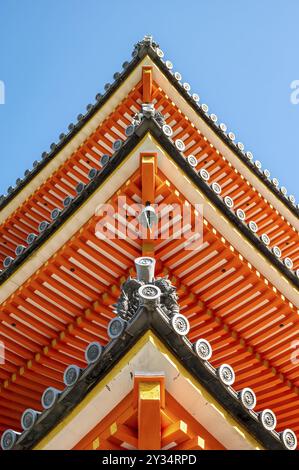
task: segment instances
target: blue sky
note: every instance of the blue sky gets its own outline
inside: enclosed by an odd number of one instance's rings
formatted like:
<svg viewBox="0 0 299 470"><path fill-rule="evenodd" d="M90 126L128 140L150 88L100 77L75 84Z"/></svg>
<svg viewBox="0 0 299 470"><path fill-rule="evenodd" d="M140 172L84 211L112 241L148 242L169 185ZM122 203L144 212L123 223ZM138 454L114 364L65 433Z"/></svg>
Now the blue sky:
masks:
<svg viewBox="0 0 299 470"><path fill-rule="evenodd" d="M76 118L112 78L114 72L121 70L122 63L130 57L133 44L150 32L159 43L167 58L174 63L174 68L182 73L184 81L188 81L201 98L236 135L265 167L299 199L299 106L291 103L291 83L299 78L299 26L299 0L251 0L247 2L236 0L191 1L165 0L144 2L127 0L113 0L106 2L99 0L0 0L0 79L5 83L5 104L0 106L0 154L1 158L0 195L41 155Z"/></svg>

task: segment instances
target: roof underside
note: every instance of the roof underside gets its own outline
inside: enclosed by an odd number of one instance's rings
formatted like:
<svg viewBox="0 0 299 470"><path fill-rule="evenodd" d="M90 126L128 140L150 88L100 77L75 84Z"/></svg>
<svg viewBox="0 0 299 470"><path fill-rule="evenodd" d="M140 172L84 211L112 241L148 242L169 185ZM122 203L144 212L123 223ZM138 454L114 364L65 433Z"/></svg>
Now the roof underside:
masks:
<svg viewBox="0 0 299 470"><path fill-rule="evenodd" d="M95 217L92 197L101 194L101 202L108 201L116 206L118 195L125 195L128 203L142 202L142 184L138 148L149 130L162 148L163 157L175 162L188 178L188 185L199 188L202 200L211 205L247 242L250 251L254 252L262 268L249 261L209 218L204 218L203 246L197 251L187 251L183 240L174 238L171 232L168 240L156 240L154 255L157 261L157 275L169 275L178 292L181 311L189 319L191 326L189 338L192 342L201 337L211 342L213 349L212 365L216 367L227 362L236 370L236 388L251 387L257 395L257 410L271 408L277 415L279 431L289 426L299 433L298 393L299 389L299 364L291 362L292 342L298 335L298 312L294 306L298 297L296 271L299 267L299 244L298 233L288 220L254 187L183 113L157 82L153 82L152 101L173 130L172 140L181 139L185 145L185 152L181 155L155 122L143 122L135 134L127 139L124 131L143 102L143 83L140 79L120 105L114 104L109 115L72 153L26 200L2 222L0 240L0 254L2 262L8 255L16 259L2 274L1 340L5 343L6 363L0 370L0 432L8 428L20 429L20 416L26 407L40 409L40 397L47 385L61 388L63 371L72 362L84 368L84 349L89 342L99 340L104 346L108 341L106 326L113 316L112 307L120 294L120 286L132 270L133 260L142 254L142 240L121 239L102 240L97 237L95 227L100 217ZM192 203L174 178L159 167L155 180L155 199L157 203L180 204ZM291 258L294 264L290 270L270 252L273 245L281 249L282 259ZM209 185L200 180L197 172L201 169L209 170ZM119 152L114 153L112 146L116 139L128 140ZM209 187L212 182L221 184L221 198L215 195ZM40 235L37 227L44 219L50 222L49 229ZM192 154L198 159L195 170L189 167L185 159ZM108 166L102 167L98 160L104 153L112 157ZM229 210L222 201L226 195L234 200L234 210ZM62 216L53 223L51 213L56 207L62 210ZM94 182L89 180L88 172L93 167L100 171ZM238 221L236 210L242 208L246 215L246 223ZM70 195L75 198L70 207L64 210L63 199ZM246 225L253 220L259 228L256 234L251 233ZM272 240L268 248L259 239L264 232ZM134 153L132 171L122 163ZM37 234L35 242L28 247L26 240L29 233ZM14 251L19 244L26 248L22 256L16 257ZM79 181L87 185L79 196L75 188ZM262 274L265 267L273 273L273 280ZM119 230L124 229L135 217L129 216ZM154 62L167 74L165 66L153 57ZM185 98L190 106L195 106L187 92ZM288 211L297 211L284 199ZM134 58L132 68L139 62ZM172 77L173 86L179 86ZM262 182L269 192L268 183Z"/></svg>

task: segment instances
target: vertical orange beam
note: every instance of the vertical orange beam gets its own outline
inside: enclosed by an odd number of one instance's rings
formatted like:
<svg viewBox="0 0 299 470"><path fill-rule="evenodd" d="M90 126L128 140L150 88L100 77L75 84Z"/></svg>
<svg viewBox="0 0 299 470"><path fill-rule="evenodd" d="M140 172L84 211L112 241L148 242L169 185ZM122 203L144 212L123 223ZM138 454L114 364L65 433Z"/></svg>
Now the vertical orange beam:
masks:
<svg viewBox="0 0 299 470"><path fill-rule="evenodd" d="M138 450L157 450L161 449L161 436L162 432L161 427L161 409L165 407L165 396L164 375L139 375L135 377L134 383L133 404L137 407L138 423Z"/></svg>
<svg viewBox="0 0 299 470"><path fill-rule="evenodd" d="M153 81L152 76L152 67L150 66L144 66L142 69L142 78L143 88L142 86L143 94L143 103L150 103L152 100Z"/></svg>
<svg viewBox="0 0 299 470"><path fill-rule="evenodd" d="M145 152L140 154L141 186L142 184L142 202L143 206L150 204L154 204L155 198L155 185L157 169L157 153ZM151 234L150 230L146 230L145 236L142 243L142 252L143 256L154 256L154 243Z"/></svg>

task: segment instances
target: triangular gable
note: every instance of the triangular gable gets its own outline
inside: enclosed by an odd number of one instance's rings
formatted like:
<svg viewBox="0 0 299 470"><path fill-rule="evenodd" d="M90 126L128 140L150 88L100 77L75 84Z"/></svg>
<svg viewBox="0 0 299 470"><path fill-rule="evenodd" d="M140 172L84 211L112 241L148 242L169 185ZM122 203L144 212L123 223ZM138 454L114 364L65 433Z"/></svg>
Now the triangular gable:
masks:
<svg viewBox="0 0 299 470"><path fill-rule="evenodd" d="M125 62L123 72L114 74L114 84L105 84L105 93L97 96L97 104L88 106L88 111L85 115L81 115L77 125L70 125L70 132L66 135L62 134L61 142L52 145L52 152L43 154L43 160L33 168L24 181L20 181L17 187L10 191L8 195L2 198L2 207L6 206L32 179L50 161L63 149L98 112L102 108L113 98L112 106L118 103L123 97L123 90L119 91L123 87L128 94L137 79L132 77L141 64L148 66L154 65L153 77L185 113L194 124L200 123L198 127L201 131L204 122L204 133L215 146L226 155L226 148L230 149L229 155L234 166L240 170L248 180L252 180L257 189L263 191L264 186L275 195L274 199L269 196L269 191L264 194L275 204L282 214L288 217L292 211L297 217L290 219L295 224L298 217L298 208L295 203L294 196L287 196L284 187L280 189L275 178L272 182L267 172L263 173L259 165L255 166L252 162L252 152L244 152L244 144L235 142L235 135L231 132L227 132L224 124L217 125L217 118L215 114L208 114L208 106L204 104L200 105L197 93L191 94L190 84L181 82L182 78L179 72L173 72L173 64L168 60L163 60L164 54L155 41L150 37L145 37L143 41L136 44L131 62ZM284 211L283 205L288 208L288 212ZM233 154L239 158L239 162L234 158ZM111 103L107 108L111 109ZM262 185L257 182L259 179ZM207 130L211 129L212 133Z"/></svg>
<svg viewBox="0 0 299 470"><path fill-rule="evenodd" d="M172 275L181 286L182 308L187 307L186 314L193 317L194 331L191 338L197 338L200 331L198 324L202 319L205 330L216 331L212 335L217 338L229 355L233 355L233 350L238 347L244 356L243 364L254 364L254 368L259 371L259 384L266 374L269 382L275 384L274 400L285 389L285 399L297 400L296 391L288 377L295 375L296 363L286 374L282 373L280 358L288 356L292 353L290 341L296 334L297 313L288 301L273 290L267 279L256 273L236 251L236 233L231 230L229 217L227 222L228 232L234 234L233 245L227 244L221 235L224 226L222 217L217 211L205 190L206 184L201 181L197 187L198 176L185 161L170 141L164 142L160 127L154 121L145 119L132 138L125 143L118 156L123 173L116 164L110 169L112 177L121 178L129 176L139 164L139 154L143 151L157 153L158 165L164 171L160 178L166 183L166 174L173 182L167 191L168 197L181 193L192 203L199 197L209 215L214 214L213 225L207 223L204 240L207 245L198 253L193 253L184 261L183 252L169 240L164 247L157 246L157 258L161 260L159 269ZM3 327L5 334L17 339L18 348L12 344L11 349L29 360L12 377L10 385L5 386L1 393L6 396L10 389L17 390L27 374L42 374L47 384L52 383L57 386L59 372L54 372L54 381L47 376L54 371L40 370L44 361L51 366L51 357L53 353L59 362L68 355L74 355L81 364L82 354L64 344L69 341L81 348L83 343L79 336L92 341L92 334L87 331L94 327L97 335L106 340L105 325L112 314L111 307L121 283L120 275L125 276L134 257L138 256L138 248L126 261L123 270L120 258L114 248L114 262L109 261L109 252L104 258L88 247L88 237L80 240L81 249L89 256L94 256L94 261L85 260L89 270L96 268L96 275L101 277L106 271L106 289L100 280L93 279L93 286L86 285L88 276L82 277L83 284L79 286L82 272L79 266L77 279L67 279L67 272L54 272L58 279L47 276L53 269L47 264L38 272L34 281L29 283L3 306L3 320L11 325ZM94 190L82 195L85 205L80 204L74 220L68 219L65 223L73 224L76 219L79 226L90 216L86 208L90 198L96 197L101 188L95 180ZM261 355L251 344L250 335L258 336L257 331L261 331L259 343L269 346L270 362L267 355ZM51 335L52 326L59 329L49 346L44 346L43 353L36 354L39 358L35 360L36 344L46 344L42 334ZM96 306L90 305L85 296L90 296L90 287L95 288L101 288L100 303ZM47 325L40 325L40 334L38 324L34 318L36 314L46 319ZM74 267L67 257L63 256L63 264L67 270ZM32 324L24 327L23 322L29 323L25 311L33 315ZM24 333L28 336L25 347L31 350L29 358L24 348ZM114 279L108 271L112 267L118 274ZM48 304L47 296L57 303L56 307ZM91 325L93 320L103 322L101 327ZM126 148L130 143L133 147L132 152L127 155ZM222 335L229 337L227 346L221 339ZM109 186L109 180L104 180L108 185L108 192L114 190L114 185ZM68 285L72 285L72 303L67 299L71 296ZM186 166L186 172L177 179L178 171L183 172ZM215 257L205 261L206 253ZM42 304L41 311L37 310L37 301ZM167 258L168 250L168 242L172 256ZM158 141L148 135L149 129ZM288 336L286 339L284 327L288 327ZM64 229L64 235L69 238L69 231ZM229 313L224 322L220 317ZM274 347L277 357L272 359ZM142 142L140 147L135 151L138 142ZM34 398L34 404L39 398L38 394ZM282 408L282 415L288 414ZM181 205L186 200L181 197ZM94 211L94 203L89 207ZM122 254L126 255L125 245ZM277 276L280 283L283 277ZM237 324L231 327L230 321ZM187 182L186 174L190 184L182 184ZM192 190L196 196L193 201ZM58 249L59 242L53 246ZM14 332L13 321L17 327ZM13 312L15 318L9 318ZM9 399L6 408L11 405ZM42 297L37 296L39 290ZM61 320L66 323L64 328ZM98 269L94 263L99 263ZM50 312L50 317L44 315ZM215 223L219 232L214 228ZM75 239L76 250L78 245Z"/></svg>
<svg viewBox="0 0 299 470"><path fill-rule="evenodd" d="M269 260L280 271L297 286L299 285L297 274L292 268L288 268L283 261L276 256L268 246L264 244L256 234L250 227L250 221L243 223L238 218L237 213L231 208L226 206L226 198L220 197L216 194L207 182L203 180L200 174L197 174L173 143L162 131L160 127L155 120L147 118L143 120L135 134L129 137L107 166L94 179L74 202L69 208L67 208L55 223L50 226L46 233L37 239L30 249L25 252L1 276L3 282L32 251L43 244L45 240L51 235L52 230L61 225L68 216L76 211L78 204L81 204L108 176L114 172L118 164L120 164L144 137L149 131L157 140L157 141L174 160L184 172L205 194L235 226L253 245L255 249L259 249ZM278 289L284 289L283 284L283 278L275 276L271 270L267 270L267 276L272 282L277 283ZM291 291L287 295L292 302L296 304L296 294ZM246 246L243 250L243 255L250 258L251 253ZM183 179L176 181L177 185L183 184ZM267 265L262 264L260 270L267 269ZM225 235L232 231L229 226ZM187 191L189 189L184 186ZM198 201L191 201L194 203Z"/></svg>
<svg viewBox="0 0 299 470"><path fill-rule="evenodd" d="M161 375L165 381L165 389L185 411L184 416L177 415L178 420L183 420L189 414L195 419L193 430L201 428L201 443L205 440L204 432L207 440L206 448L249 449L260 449L268 445L281 448L279 441L273 439L273 435L267 432L246 412L239 407L235 408L236 415L240 413L237 421L233 418L234 410L229 410L229 403L233 403L231 394L214 383L215 390L212 396L210 392L213 388L212 376L209 377L209 391L205 390L200 379L189 372L192 362L190 357L188 362L183 359L184 368L169 349L152 333L147 333L131 348L126 347L127 353L117 359L113 356L115 367L106 374L101 374L102 378L88 394L84 389L84 384L80 386L81 392L75 394L75 388L66 392L57 405L45 414L44 419L39 421L32 430L25 433L14 448L19 449L34 445L34 435L40 439L46 432L47 436L34 447L38 450L68 449L80 446L80 441L87 441L86 437L89 433L94 436L94 428L109 416L134 388L134 374L142 376L142 370L146 370L148 375ZM97 370L106 370L104 355L102 357L102 365L98 364ZM166 406L175 406L166 395L165 400ZM257 442L252 433L258 435L263 444ZM207 369L202 369L203 375L208 378ZM96 449L97 442L96 437L91 441ZM138 331L143 331L139 319ZM161 334L158 324L153 318L153 321ZM105 430L110 429L109 418ZM55 426L55 420L60 423L50 431L51 427ZM62 409L72 409L70 414ZM112 425L117 419L115 412ZM83 392L86 398L80 398ZM175 340L176 348L180 345ZM171 340L167 343L171 348ZM115 344L113 351L117 350ZM184 348L182 342L180 348Z"/></svg>

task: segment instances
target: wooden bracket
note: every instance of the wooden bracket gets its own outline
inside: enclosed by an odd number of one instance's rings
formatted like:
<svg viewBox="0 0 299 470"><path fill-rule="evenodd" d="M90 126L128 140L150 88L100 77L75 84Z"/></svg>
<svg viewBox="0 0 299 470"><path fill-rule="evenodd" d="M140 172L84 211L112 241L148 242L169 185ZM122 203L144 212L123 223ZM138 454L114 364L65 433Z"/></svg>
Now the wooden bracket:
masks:
<svg viewBox="0 0 299 470"><path fill-rule="evenodd" d="M152 101L152 91L153 87L152 72L152 67L150 66L144 66L142 69L142 73L143 93L143 103L151 103Z"/></svg>

